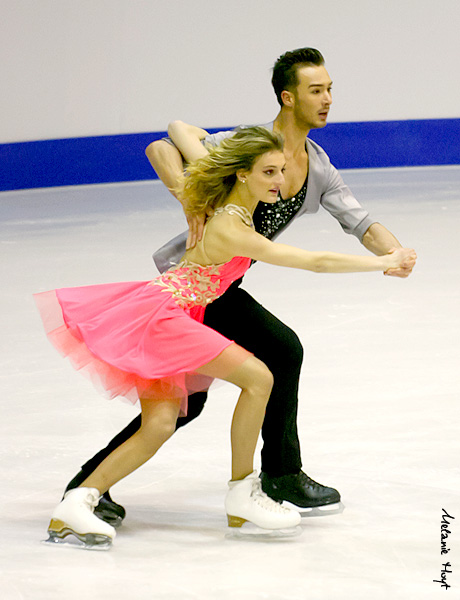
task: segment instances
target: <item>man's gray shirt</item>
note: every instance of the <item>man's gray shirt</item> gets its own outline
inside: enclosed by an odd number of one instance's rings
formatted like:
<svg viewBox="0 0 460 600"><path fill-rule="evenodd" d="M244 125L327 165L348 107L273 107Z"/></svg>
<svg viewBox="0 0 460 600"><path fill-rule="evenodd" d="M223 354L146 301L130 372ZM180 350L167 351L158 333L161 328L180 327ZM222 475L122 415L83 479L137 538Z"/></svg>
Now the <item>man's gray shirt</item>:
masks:
<svg viewBox="0 0 460 600"><path fill-rule="evenodd" d="M303 203L293 218L287 224L283 224L271 238L274 239L295 219L305 214L312 214L318 212L320 206L326 209L332 216L336 218L345 232L354 235L361 241L368 228L375 222L358 202L344 182L337 170L331 163L327 154L320 146L307 137L306 144L309 159L308 180L306 195ZM180 261L185 251L185 245L188 232L184 232L170 241L152 255L159 271L163 272ZM209 135L202 141L215 147L224 139L235 134L234 130ZM263 125L269 129L273 130L273 122Z"/></svg>

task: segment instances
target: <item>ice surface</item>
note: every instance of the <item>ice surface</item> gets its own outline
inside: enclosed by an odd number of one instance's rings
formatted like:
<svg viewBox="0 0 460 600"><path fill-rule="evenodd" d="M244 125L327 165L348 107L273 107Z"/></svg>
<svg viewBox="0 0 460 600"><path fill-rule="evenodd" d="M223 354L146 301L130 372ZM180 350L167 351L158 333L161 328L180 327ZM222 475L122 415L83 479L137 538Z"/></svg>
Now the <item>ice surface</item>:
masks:
<svg viewBox="0 0 460 600"><path fill-rule="evenodd" d="M78 467L135 416L136 409L120 402L104 400L60 358L45 339L31 293L64 286L150 278L157 274L150 254L185 226L181 213L158 182L12 192L0 194L2 288L0 293L1 437L1 473L0 596L3 600L101 599L167 600L362 600L433 599L444 593L438 583L443 562L450 560L453 570L447 577L453 599L460 590L459 362L460 318L460 167L344 172L344 177L364 206L403 242L416 249L420 260L412 276L405 281L376 274L321 275L256 264L245 277L244 287L298 333L305 348L298 421L305 471L316 480L339 489L346 510L322 517L305 512L302 535L288 539L244 540L229 538L223 504L229 472L229 426L237 389L223 383L212 390L204 415L174 436L150 463L116 486L112 495L127 508L127 517L110 551L97 553L42 545L51 512ZM365 252L353 237L347 236L325 211L301 218L282 236L282 241L313 249ZM440 556L442 508L452 515L447 555Z"/></svg>

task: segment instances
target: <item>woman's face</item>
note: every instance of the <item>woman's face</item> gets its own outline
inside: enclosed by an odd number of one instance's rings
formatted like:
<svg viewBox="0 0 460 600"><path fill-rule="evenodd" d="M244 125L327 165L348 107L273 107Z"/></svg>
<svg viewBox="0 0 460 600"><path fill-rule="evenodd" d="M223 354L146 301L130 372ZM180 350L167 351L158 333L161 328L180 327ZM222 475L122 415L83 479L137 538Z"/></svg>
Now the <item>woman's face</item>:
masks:
<svg viewBox="0 0 460 600"><path fill-rule="evenodd" d="M245 179L248 192L259 202L272 203L276 202L278 198L280 189L284 182L284 178L285 158L283 153L279 151L272 151L264 154L257 159L250 171L243 175L243 179Z"/></svg>

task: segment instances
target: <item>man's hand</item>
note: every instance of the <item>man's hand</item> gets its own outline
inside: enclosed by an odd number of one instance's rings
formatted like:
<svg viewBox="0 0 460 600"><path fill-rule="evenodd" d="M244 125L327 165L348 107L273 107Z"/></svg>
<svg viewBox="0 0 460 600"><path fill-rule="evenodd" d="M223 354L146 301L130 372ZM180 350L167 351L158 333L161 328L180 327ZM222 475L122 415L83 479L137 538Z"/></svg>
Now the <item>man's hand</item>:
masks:
<svg viewBox="0 0 460 600"><path fill-rule="evenodd" d="M400 266L402 267L389 269L383 273L384 275L402 278L407 278L411 274L413 269L415 265L416 256L415 251L412 250L412 259L407 261ZM394 252L397 248L393 248L388 252L390 253Z"/></svg>
<svg viewBox="0 0 460 600"><path fill-rule="evenodd" d="M188 238L187 237L186 248L187 250L195 247L196 243L202 239L204 226L206 219L206 215L200 215L192 214L185 212L186 217L189 229Z"/></svg>
<svg viewBox="0 0 460 600"><path fill-rule="evenodd" d="M401 248L402 246L392 233L387 230L384 226L376 222L370 226L364 235L362 242L366 249L377 255L382 255L393 251L397 248ZM409 265L402 267L389 269L383 273L384 275L402 278L407 278L411 273L414 265Z"/></svg>

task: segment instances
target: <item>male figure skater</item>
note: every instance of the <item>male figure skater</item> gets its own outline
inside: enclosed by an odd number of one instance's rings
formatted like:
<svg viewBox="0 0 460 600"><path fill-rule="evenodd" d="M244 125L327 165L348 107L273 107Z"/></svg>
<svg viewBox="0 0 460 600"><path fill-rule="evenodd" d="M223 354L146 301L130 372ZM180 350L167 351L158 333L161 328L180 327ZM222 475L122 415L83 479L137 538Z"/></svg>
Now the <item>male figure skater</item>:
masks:
<svg viewBox="0 0 460 600"><path fill-rule="evenodd" d="M272 205L259 204L254 215L255 229L272 240L298 216L318 212L320 205L337 219L345 232L355 235L366 249L377 255L382 255L402 244L384 226L374 221L353 196L321 147L307 138L310 129L325 127L332 100L331 93L332 83L320 52L311 48L302 48L284 54L276 61L273 71L272 83L281 109L274 121L266 126L282 134L285 141L284 152L286 160L285 182L274 210ZM303 354L303 349L295 333L265 309L242 288L239 280L224 295L207 308L204 323L246 348L266 364L273 374L275 383L268 405L263 427L262 471L261 475L263 490L276 501L288 501L300 507L318 507L338 503L341 496L336 489L319 484L303 472L296 421L298 384ZM173 194L177 180L183 170L183 158L169 140L158 140L149 145L146 150L147 157L160 178ZM201 236L205 217L191 217L183 206L190 230L173 240L153 256L161 272L180 259L186 246L193 246ZM78 486L110 452L136 432L140 425L139 415L102 450L86 463L66 489ZM98 516L114 525L120 524L125 515L123 507L114 503L108 492L101 498L95 512ZM189 415L177 421L178 428L200 415L206 400L206 393L199 393L189 397ZM188 127L190 133L211 144L216 144L233 132L223 132L210 136L203 129L177 122L173 126ZM390 270L385 274L405 278L412 270Z"/></svg>

